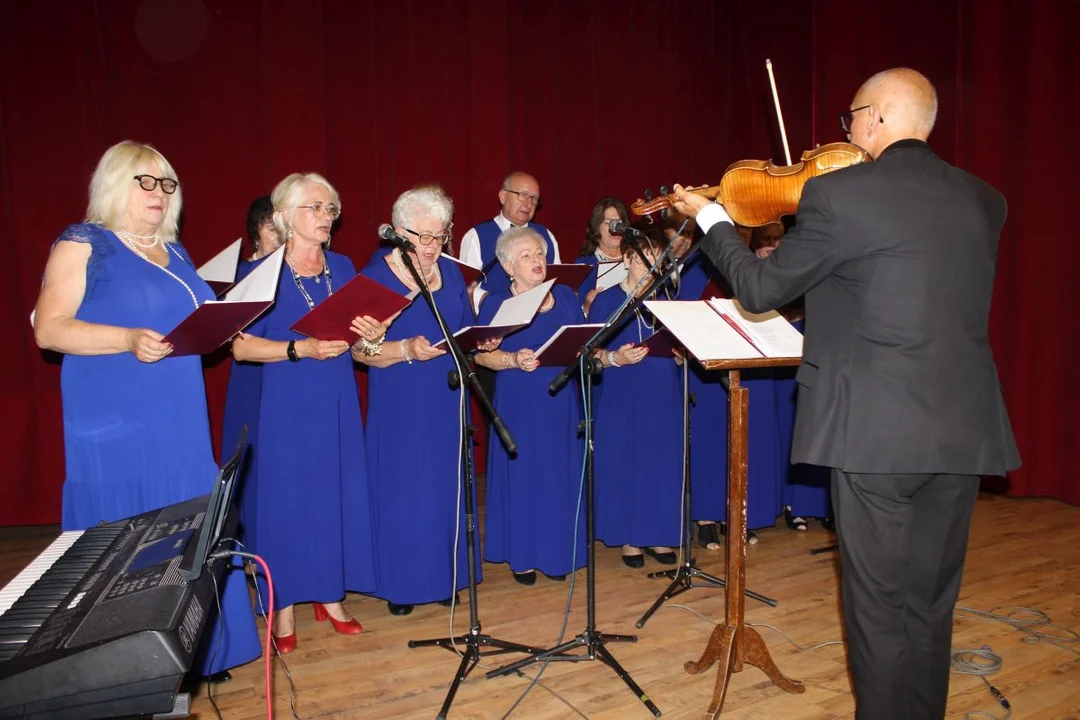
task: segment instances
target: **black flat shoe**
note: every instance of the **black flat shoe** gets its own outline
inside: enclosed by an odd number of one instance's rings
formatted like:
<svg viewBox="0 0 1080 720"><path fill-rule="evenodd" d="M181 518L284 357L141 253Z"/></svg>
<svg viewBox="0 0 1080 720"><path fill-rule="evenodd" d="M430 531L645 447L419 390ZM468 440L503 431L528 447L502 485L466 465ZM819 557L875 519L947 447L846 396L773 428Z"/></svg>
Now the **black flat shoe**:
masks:
<svg viewBox="0 0 1080 720"><path fill-rule="evenodd" d="M651 557L659 563L665 565L673 565L677 563L677 558L676 553L672 551L664 552L658 552L649 547L643 548L643 552Z"/></svg>
<svg viewBox="0 0 1080 720"><path fill-rule="evenodd" d="M723 543L720 539L716 523L711 523L698 526L698 544L702 547L711 550L718 550L722 548ZM710 545L715 545L718 547L710 547Z"/></svg>
<svg viewBox="0 0 1080 720"><path fill-rule="evenodd" d="M454 604L460 604L457 593L453 597L438 601L439 606L449 607Z"/></svg>
<svg viewBox="0 0 1080 720"><path fill-rule="evenodd" d="M622 556L622 562L628 567L635 569L639 569L644 567L644 556L641 554L628 555L624 554Z"/></svg>
<svg viewBox="0 0 1080 720"><path fill-rule="evenodd" d="M537 578L535 570L521 573L513 572L514 580L520 584L527 586L534 586L536 582Z"/></svg>
<svg viewBox="0 0 1080 720"><path fill-rule="evenodd" d="M414 605L408 604L398 604L391 602L387 602L388 609L391 614L397 616L405 616L410 614L413 610Z"/></svg>
<svg viewBox="0 0 1080 720"><path fill-rule="evenodd" d="M821 523L822 527L828 531L835 531L835 519L830 517L828 518L822 518Z"/></svg>
<svg viewBox="0 0 1080 720"><path fill-rule="evenodd" d="M226 670L224 670L207 676L207 682L214 684L222 684L231 681L232 677L230 673Z"/></svg>
<svg viewBox="0 0 1080 720"><path fill-rule="evenodd" d="M566 581L567 576L566 574L556 575L551 575L544 573L545 577L550 580L560 582Z"/></svg>

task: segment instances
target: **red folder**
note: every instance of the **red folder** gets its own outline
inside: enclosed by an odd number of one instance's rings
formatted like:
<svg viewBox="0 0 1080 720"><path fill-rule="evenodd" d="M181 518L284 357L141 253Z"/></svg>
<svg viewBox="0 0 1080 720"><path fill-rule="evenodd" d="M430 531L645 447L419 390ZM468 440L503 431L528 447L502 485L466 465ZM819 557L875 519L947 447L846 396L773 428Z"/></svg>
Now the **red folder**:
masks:
<svg viewBox="0 0 1080 720"><path fill-rule="evenodd" d="M674 357L677 349L681 350L682 346L674 336L670 332L665 329L660 329L649 338L644 341L641 345L650 349L647 357L666 358Z"/></svg>
<svg viewBox="0 0 1080 720"><path fill-rule="evenodd" d="M206 282L214 293L216 297L220 299L225 293L235 285L235 282L228 282L212 280L207 280Z"/></svg>
<svg viewBox="0 0 1080 720"><path fill-rule="evenodd" d="M500 339L528 325L527 323L502 326L471 326L460 329L454 335L462 352L468 353L478 348L480 344L496 339ZM431 344L438 349L446 348L446 339L441 339L437 342Z"/></svg>
<svg viewBox="0 0 1080 720"><path fill-rule="evenodd" d="M171 356L196 355L204 355L213 352L250 324L264 311L273 304L273 300L265 301L231 302L211 300L206 302L188 316L177 326L167 334L164 340L174 346Z"/></svg>
<svg viewBox="0 0 1080 720"><path fill-rule="evenodd" d="M599 330L604 324L587 324L581 325L562 326L548 342L536 351L536 356L539 361L540 366L567 366L577 358L581 349Z"/></svg>
<svg viewBox="0 0 1080 720"><path fill-rule="evenodd" d="M360 339L350 328L352 321L359 316L369 316L383 322L409 305L416 294L404 296L363 275L357 275L299 319L292 327L295 332L323 341L344 341L352 344Z"/></svg>
<svg viewBox="0 0 1080 720"><path fill-rule="evenodd" d="M576 291L582 284L594 267L586 264L550 264L547 266L546 279L555 279L557 284L567 285Z"/></svg>
<svg viewBox="0 0 1080 720"><path fill-rule="evenodd" d="M444 253L442 256L455 264L461 272L466 286L468 286L475 282L479 282L482 278L482 274L481 270L473 267L454 257Z"/></svg>

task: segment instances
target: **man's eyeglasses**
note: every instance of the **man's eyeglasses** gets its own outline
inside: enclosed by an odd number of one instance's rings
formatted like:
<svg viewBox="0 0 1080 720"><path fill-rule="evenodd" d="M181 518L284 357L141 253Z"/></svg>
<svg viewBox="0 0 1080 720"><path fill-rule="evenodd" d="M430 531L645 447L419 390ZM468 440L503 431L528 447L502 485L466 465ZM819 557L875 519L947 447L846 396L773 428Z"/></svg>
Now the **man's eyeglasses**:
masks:
<svg viewBox="0 0 1080 720"><path fill-rule="evenodd" d="M143 190L151 193L159 184L165 194L173 194L176 190L178 186L178 181L170 178L159 178L146 174L133 176Z"/></svg>
<svg viewBox="0 0 1080 720"><path fill-rule="evenodd" d="M855 113L872 107L872 105L865 105L850 110L839 113L840 123L844 133L848 134L852 133L850 127L853 121L854 115ZM879 122L884 122L883 117L879 117Z"/></svg>
<svg viewBox="0 0 1080 720"><path fill-rule="evenodd" d="M437 241L440 245L444 245L452 240L452 233L448 231L440 234L420 233L405 227L405 231L417 237L421 245L427 246Z"/></svg>
<svg viewBox="0 0 1080 720"><path fill-rule="evenodd" d="M315 202L307 205L298 205L294 207L309 209L316 218L321 217L325 213L332 219L336 220L341 214L341 209L337 206L333 204L325 205L320 202Z"/></svg>
<svg viewBox="0 0 1080 720"><path fill-rule="evenodd" d="M508 188L504 188L505 192L511 193L517 196L521 202L531 202L534 204L539 204L540 200L540 195L530 193L526 191L513 190Z"/></svg>

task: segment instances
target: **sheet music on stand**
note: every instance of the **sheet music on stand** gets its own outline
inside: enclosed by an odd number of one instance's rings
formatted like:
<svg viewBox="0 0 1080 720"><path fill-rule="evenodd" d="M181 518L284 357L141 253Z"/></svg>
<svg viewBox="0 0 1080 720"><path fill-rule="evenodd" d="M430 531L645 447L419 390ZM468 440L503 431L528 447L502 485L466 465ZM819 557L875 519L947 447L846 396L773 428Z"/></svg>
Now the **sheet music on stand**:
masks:
<svg viewBox="0 0 1080 720"><path fill-rule="evenodd" d="M737 300L713 298L707 301L673 301L651 300L643 303L655 316L686 348L689 353L700 362L770 358L802 358L803 336L779 312L749 313Z"/></svg>

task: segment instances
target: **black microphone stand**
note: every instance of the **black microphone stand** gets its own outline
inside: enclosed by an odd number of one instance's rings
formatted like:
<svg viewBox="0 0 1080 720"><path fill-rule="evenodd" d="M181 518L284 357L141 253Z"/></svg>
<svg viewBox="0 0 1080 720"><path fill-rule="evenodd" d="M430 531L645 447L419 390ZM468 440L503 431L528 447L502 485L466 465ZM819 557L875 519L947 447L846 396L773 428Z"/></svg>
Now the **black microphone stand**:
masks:
<svg viewBox="0 0 1080 720"><path fill-rule="evenodd" d="M581 349L578 357L550 383L549 392L553 395L561 389L575 372L580 374L583 385L584 411L586 483L585 492L587 600L587 618L585 630L571 640L546 650L531 650L528 657L488 672L489 678L516 672L534 662L599 660L609 666L655 717L661 717L660 710L606 648L605 642L636 642L638 636L603 633L596 629L595 506L594 467L595 454L591 408L592 400L592 375L600 373L601 363L592 355L596 349L605 345L608 339L620 329L625 319L643 303L661 283L663 275L654 271L669 257L670 246L649 270L647 287L643 293L629 295L627 299ZM576 648L582 648L585 654L570 654Z"/></svg>
<svg viewBox="0 0 1080 720"><path fill-rule="evenodd" d="M452 637L408 641L409 648L430 647L441 647L461 655L461 661L437 718L445 720L460 684L464 681L482 657L512 652L531 653L540 651L532 647L497 639L482 633L479 619L476 576L476 524L473 492L475 484L471 434L474 428L467 423L468 391L463 389L466 395L459 419L462 441L460 448L463 472L461 480L464 492L470 627L466 634ZM489 399L478 383L474 367L446 325L430 291L410 257L411 243L407 241L398 241L402 259L433 313L450 351L457 360L457 365L466 376L462 379L456 369L451 371L448 379L451 389L457 389L464 380L472 389L500 437L510 452L514 451L516 444L502 420L496 413ZM480 647L495 648L481 654ZM464 646L464 652L458 649L459 644ZM454 587L451 598L457 596Z"/></svg>

